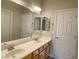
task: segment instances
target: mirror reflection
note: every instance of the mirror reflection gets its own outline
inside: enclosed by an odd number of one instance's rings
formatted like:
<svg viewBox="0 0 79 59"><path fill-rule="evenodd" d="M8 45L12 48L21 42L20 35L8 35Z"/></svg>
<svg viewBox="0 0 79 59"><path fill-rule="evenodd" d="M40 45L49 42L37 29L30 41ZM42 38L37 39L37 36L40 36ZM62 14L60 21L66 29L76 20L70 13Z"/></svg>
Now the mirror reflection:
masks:
<svg viewBox="0 0 79 59"><path fill-rule="evenodd" d="M42 22L42 30L45 31L50 31L50 21L47 17L43 17Z"/></svg>
<svg viewBox="0 0 79 59"><path fill-rule="evenodd" d="M49 19L46 17L35 17L34 20L34 30L38 30L45 31L50 31L50 19Z"/></svg>
<svg viewBox="0 0 79 59"><path fill-rule="evenodd" d="M30 37L31 36L32 28L32 12L28 9L22 6L12 2L8 0L2 0L1 3L1 42L5 42L13 40L17 40L23 38Z"/></svg>
<svg viewBox="0 0 79 59"><path fill-rule="evenodd" d="M4 42L15 40L22 39L20 38L33 37L31 36L35 34L39 36L40 34L41 36L41 31L50 31L50 22L49 18L45 17L37 17L33 15L35 13L33 12L28 8L25 8L27 7L20 5L22 4L18 4L8 0L2 0L1 3L1 40L2 44ZM34 20L34 24L33 22Z"/></svg>
<svg viewBox="0 0 79 59"><path fill-rule="evenodd" d="M39 17L35 17L34 24L34 30L41 30L41 18Z"/></svg>

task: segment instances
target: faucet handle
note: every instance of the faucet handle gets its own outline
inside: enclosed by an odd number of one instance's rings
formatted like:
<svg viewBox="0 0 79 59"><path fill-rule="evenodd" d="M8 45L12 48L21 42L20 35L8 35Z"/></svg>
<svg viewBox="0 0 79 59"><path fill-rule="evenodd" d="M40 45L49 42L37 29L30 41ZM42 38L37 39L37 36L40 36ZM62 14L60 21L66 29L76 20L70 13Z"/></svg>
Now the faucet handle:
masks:
<svg viewBox="0 0 79 59"><path fill-rule="evenodd" d="M7 46L8 50L9 51L14 49L13 45L9 45Z"/></svg>
<svg viewBox="0 0 79 59"><path fill-rule="evenodd" d="M7 49L7 43L2 43L1 46L1 50Z"/></svg>
<svg viewBox="0 0 79 59"><path fill-rule="evenodd" d="M4 45L7 45L7 43L4 43Z"/></svg>

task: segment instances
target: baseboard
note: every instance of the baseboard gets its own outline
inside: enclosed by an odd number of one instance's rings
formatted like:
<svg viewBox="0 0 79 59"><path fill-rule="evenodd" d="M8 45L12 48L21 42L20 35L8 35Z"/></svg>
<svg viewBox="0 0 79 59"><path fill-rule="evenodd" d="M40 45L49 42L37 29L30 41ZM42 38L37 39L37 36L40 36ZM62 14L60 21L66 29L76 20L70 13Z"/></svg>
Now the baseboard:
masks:
<svg viewBox="0 0 79 59"><path fill-rule="evenodd" d="M57 59L55 58L50 54L49 57L54 58L52 59Z"/></svg>

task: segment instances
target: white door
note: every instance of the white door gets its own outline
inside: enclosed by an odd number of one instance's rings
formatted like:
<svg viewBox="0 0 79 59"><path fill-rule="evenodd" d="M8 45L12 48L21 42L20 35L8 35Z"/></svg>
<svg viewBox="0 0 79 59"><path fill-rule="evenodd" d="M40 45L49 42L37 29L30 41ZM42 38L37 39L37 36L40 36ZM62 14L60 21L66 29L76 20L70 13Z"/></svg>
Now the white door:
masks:
<svg viewBox="0 0 79 59"><path fill-rule="evenodd" d="M56 44L55 43L56 54L56 59L76 59L77 54L76 56L76 54L77 50L76 52L77 46L77 10L75 9L67 9L63 10L57 10L56 13L56 25L57 23L56 28L55 38Z"/></svg>
<svg viewBox="0 0 79 59"><path fill-rule="evenodd" d="M12 35L10 35L11 31L10 28L11 30L11 12L10 12L6 10L2 9L1 12L1 42L9 41L10 40L10 36Z"/></svg>

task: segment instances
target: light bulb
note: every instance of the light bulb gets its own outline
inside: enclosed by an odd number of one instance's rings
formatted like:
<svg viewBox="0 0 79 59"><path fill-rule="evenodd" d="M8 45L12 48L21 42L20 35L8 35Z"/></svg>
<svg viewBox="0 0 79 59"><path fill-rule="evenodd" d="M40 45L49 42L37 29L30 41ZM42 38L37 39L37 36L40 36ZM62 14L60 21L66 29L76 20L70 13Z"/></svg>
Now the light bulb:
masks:
<svg viewBox="0 0 79 59"><path fill-rule="evenodd" d="M41 8L37 6L35 6L34 9L36 11L41 11Z"/></svg>

